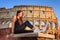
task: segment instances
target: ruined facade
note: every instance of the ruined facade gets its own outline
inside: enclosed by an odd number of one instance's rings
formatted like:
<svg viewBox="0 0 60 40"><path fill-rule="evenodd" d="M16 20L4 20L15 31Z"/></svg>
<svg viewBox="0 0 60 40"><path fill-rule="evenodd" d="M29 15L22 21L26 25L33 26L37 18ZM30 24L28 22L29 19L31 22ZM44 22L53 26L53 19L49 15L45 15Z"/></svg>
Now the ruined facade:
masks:
<svg viewBox="0 0 60 40"><path fill-rule="evenodd" d="M30 6L25 5L21 5L19 6L14 6L13 8L9 9L4 8L0 8L0 26L6 24L10 24L13 16L16 15L17 10L23 10L24 14L23 19L24 17L24 22L25 20L29 20L29 22L33 25L35 24L37 26L33 26L38 28L41 30L41 34L42 33L55 34L56 31L54 31L58 29L58 21L56 16L52 7L46 6L36 6L28 5ZM10 26L11 28L11 25ZM27 27L27 29L28 29L28 28Z"/></svg>

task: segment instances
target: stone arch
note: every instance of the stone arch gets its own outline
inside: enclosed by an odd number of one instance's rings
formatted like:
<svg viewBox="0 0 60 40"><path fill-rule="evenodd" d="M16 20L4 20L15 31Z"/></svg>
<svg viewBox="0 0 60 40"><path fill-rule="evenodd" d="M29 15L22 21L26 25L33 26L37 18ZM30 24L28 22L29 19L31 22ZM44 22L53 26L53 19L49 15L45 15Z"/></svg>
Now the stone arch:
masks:
<svg viewBox="0 0 60 40"><path fill-rule="evenodd" d="M45 22L43 21L41 21L40 25L43 27L45 27Z"/></svg>
<svg viewBox="0 0 60 40"><path fill-rule="evenodd" d="M51 22L48 22L47 25L50 30Z"/></svg>
<svg viewBox="0 0 60 40"><path fill-rule="evenodd" d="M9 19L7 22L6 20L6 24L9 24L10 23Z"/></svg>
<svg viewBox="0 0 60 40"><path fill-rule="evenodd" d="M7 24L9 28L10 27L13 25L11 25L11 21L9 20L8 20L6 22L6 26Z"/></svg>
<svg viewBox="0 0 60 40"><path fill-rule="evenodd" d="M42 22L42 23L44 27L42 29L43 32L45 32L50 29L50 26L51 22L47 21L49 22Z"/></svg>
<svg viewBox="0 0 60 40"><path fill-rule="evenodd" d="M7 22L4 21L2 21L1 24L3 25Z"/></svg>
<svg viewBox="0 0 60 40"><path fill-rule="evenodd" d="M39 27L40 26L38 21L36 21L34 22L35 26Z"/></svg>
<svg viewBox="0 0 60 40"><path fill-rule="evenodd" d="M9 25L10 29L12 26L12 22L10 22Z"/></svg>
<svg viewBox="0 0 60 40"><path fill-rule="evenodd" d="M48 22L50 21L46 22L46 30L52 29L51 28L51 23L53 22Z"/></svg>
<svg viewBox="0 0 60 40"><path fill-rule="evenodd" d="M40 21L40 30L43 30L44 26L45 28L45 23L47 22L43 21Z"/></svg>
<svg viewBox="0 0 60 40"><path fill-rule="evenodd" d="M53 29L56 28L56 23L54 21L52 24Z"/></svg>

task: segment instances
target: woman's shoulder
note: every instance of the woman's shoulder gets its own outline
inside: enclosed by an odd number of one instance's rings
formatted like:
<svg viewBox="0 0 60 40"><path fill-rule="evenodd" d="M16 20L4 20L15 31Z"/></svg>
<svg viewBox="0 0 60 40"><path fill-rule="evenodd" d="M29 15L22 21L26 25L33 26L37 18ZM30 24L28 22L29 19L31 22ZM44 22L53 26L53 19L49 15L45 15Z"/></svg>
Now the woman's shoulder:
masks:
<svg viewBox="0 0 60 40"><path fill-rule="evenodd" d="M13 16L13 19L16 19L16 16Z"/></svg>
<svg viewBox="0 0 60 40"><path fill-rule="evenodd" d="M15 21L16 21L16 16L13 16L12 20Z"/></svg>

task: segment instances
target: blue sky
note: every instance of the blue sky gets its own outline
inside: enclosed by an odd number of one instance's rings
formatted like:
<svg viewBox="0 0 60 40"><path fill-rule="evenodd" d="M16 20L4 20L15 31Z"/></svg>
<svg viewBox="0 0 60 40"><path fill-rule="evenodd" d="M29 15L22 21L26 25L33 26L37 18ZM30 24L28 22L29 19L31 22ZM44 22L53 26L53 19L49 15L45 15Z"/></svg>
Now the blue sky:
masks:
<svg viewBox="0 0 60 40"><path fill-rule="evenodd" d="M55 13L58 19L58 23L60 24L60 14L59 16L60 11L60 7L59 3L60 5L60 0L0 0L0 8L4 7L9 8L11 8L16 5L36 5L45 6L49 6L53 7Z"/></svg>

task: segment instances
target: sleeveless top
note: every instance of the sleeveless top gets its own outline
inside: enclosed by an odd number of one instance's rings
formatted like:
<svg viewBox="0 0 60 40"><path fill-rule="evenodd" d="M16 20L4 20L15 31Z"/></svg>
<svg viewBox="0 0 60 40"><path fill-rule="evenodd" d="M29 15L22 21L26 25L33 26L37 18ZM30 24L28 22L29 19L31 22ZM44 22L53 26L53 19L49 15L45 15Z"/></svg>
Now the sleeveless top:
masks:
<svg viewBox="0 0 60 40"><path fill-rule="evenodd" d="M23 30L25 25L20 25L18 21L18 19L17 19L14 24L14 31L21 30Z"/></svg>

